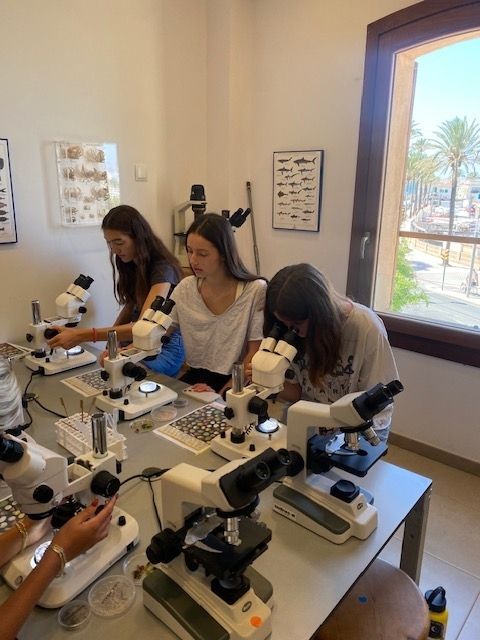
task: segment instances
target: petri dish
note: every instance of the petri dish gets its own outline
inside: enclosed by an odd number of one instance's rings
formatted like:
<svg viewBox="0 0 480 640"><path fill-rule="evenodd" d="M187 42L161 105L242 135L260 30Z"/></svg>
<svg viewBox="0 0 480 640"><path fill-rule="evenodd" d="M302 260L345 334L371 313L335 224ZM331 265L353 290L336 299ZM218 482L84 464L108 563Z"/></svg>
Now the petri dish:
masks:
<svg viewBox="0 0 480 640"><path fill-rule="evenodd" d="M59 625L68 630L74 631L83 628L87 624L91 614L90 606L87 601L78 599L76 599L64 605L59 611L57 617Z"/></svg>
<svg viewBox="0 0 480 640"><path fill-rule="evenodd" d="M150 414L152 419L155 420L164 422L165 421L170 421L174 419L177 415L177 410L174 406L170 405L171 406L164 406L153 409Z"/></svg>
<svg viewBox="0 0 480 640"><path fill-rule="evenodd" d="M103 617L115 617L123 614L131 607L135 599L136 592L134 583L132 579L124 575L111 575L100 580L92 586L88 594L88 602L93 612L97 615Z"/></svg>
<svg viewBox="0 0 480 640"><path fill-rule="evenodd" d="M131 430L137 433L143 433L148 432L155 428L155 424L153 418L148 416L148 417L139 418L131 422L130 426Z"/></svg>
<svg viewBox="0 0 480 640"><path fill-rule="evenodd" d="M123 571L124 575L131 579L136 586L141 586L145 577L150 573L155 570L155 567L149 562L145 552L139 552L127 556L123 563Z"/></svg>

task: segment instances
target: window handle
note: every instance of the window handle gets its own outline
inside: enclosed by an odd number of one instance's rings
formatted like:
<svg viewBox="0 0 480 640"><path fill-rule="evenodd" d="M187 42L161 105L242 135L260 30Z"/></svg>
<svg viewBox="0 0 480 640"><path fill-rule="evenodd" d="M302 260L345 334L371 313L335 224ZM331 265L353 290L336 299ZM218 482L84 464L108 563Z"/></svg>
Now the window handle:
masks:
<svg viewBox="0 0 480 640"><path fill-rule="evenodd" d="M366 245L370 240L370 232L367 232L362 236L360 244L360 258L361 260L365 259L365 251Z"/></svg>

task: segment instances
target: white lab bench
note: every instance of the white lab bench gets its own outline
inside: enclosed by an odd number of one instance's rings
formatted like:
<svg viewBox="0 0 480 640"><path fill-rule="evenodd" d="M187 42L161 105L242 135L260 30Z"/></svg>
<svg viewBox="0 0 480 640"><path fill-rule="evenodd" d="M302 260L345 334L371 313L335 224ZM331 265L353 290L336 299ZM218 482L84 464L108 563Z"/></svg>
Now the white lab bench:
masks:
<svg viewBox="0 0 480 640"><path fill-rule="evenodd" d="M378 511L378 527L368 539L363 541L352 538L342 545L336 545L321 538L272 511L272 487L260 495L261 518L273 532L268 550L253 564L273 585L275 606L272 614L273 640L308 640L380 552L401 525L405 523L401 560L401 567L418 583L421 565L432 480L380 460L361 481L361 485L373 493ZM123 464L122 481L150 466L171 467L181 461L205 468L217 468L224 460L210 452L195 456L186 450L151 433L133 433L128 422L119 424L119 431L127 437L128 458ZM142 603L142 588L138 587L136 601L127 613L117 618L100 618L93 614L87 626L74 634L77 640L113 637L117 640L137 637L171 639L176 638ZM141 539L137 550L144 550L158 529L153 509L151 493L147 482L138 479L125 484L120 491L119 506L139 522ZM60 383L60 379L81 373L89 369L84 367L62 374L34 378L28 390L38 394L43 405L61 412L60 395L64 398L70 413L80 410L79 396ZM57 612L36 607L19 634L19 640L56 639L71 637L71 633L62 629L57 622ZM54 423L57 418L30 402L33 425L29 431L36 440L45 446L66 454L65 450L56 445ZM30 374L21 361L14 365L20 385L24 388ZM182 394L183 383L160 376L154 377ZM187 406L179 411L179 416L200 406L199 401L189 398ZM109 569L107 574L122 573L122 559ZM10 590L5 584L0 584L0 602L7 598ZM87 589L79 597L87 599ZM350 476L339 471L339 475Z"/></svg>

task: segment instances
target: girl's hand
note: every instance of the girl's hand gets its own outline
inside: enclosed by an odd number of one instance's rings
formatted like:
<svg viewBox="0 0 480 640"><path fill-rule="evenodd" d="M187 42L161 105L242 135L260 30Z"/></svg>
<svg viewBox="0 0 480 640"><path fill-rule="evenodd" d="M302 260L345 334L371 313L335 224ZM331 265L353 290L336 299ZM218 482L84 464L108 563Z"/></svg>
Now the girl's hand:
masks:
<svg viewBox="0 0 480 640"><path fill-rule="evenodd" d="M61 326L54 326L50 327L58 332L56 336L51 339L47 341L49 347L54 348L61 347L65 349L69 349L78 345L81 340L77 329Z"/></svg>
<svg viewBox="0 0 480 640"><path fill-rule="evenodd" d="M196 383L190 387L190 390L194 392L214 392L215 394L215 390L208 385L204 383Z"/></svg>
<svg viewBox="0 0 480 640"><path fill-rule="evenodd" d="M90 506L80 512L68 521L53 538L53 542L63 548L68 562L80 554L83 553L103 539L108 535L109 528L112 516L112 511L118 498L115 495L96 516L95 512L98 505L98 501L94 501Z"/></svg>

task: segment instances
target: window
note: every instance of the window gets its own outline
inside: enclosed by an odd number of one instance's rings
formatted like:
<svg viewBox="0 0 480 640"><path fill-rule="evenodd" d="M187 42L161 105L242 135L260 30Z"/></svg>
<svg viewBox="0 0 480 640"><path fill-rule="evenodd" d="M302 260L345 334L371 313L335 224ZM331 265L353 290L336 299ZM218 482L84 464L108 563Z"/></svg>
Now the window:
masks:
<svg viewBox="0 0 480 640"><path fill-rule="evenodd" d="M368 30L351 244L347 291L352 298L374 308L384 321L393 346L480 367L480 298L475 287L475 275L480 265L480 206L477 214L476 203L480 181L475 176L480 156L480 119L462 114L432 124L435 130L426 135L415 123L415 89L420 90L422 61L439 51L453 51L455 46L474 46L480 42L480 1L426 0L369 25ZM442 154L440 133L448 121L450 128L456 126L470 142L460 166L453 172ZM438 76L439 92L447 87L448 80L446 70ZM470 315L463 313L468 308Z"/></svg>

